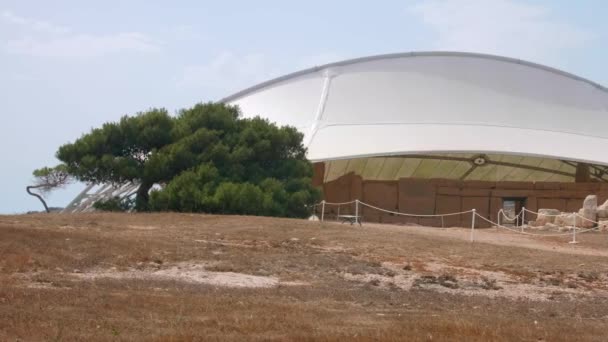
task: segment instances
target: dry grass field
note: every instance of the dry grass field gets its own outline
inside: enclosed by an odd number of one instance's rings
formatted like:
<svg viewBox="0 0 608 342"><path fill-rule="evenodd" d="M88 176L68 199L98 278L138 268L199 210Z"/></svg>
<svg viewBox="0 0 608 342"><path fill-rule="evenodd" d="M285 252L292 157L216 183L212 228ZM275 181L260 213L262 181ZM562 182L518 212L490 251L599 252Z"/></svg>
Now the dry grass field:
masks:
<svg viewBox="0 0 608 342"><path fill-rule="evenodd" d="M476 243L467 242L469 230L367 225L361 227L296 220L249 217L176 214L114 214L0 216L0 341L105 341L294 340L298 341L377 340L441 341L446 340L481 341L606 341L608 332L608 233L581 234L579 245L567 245L569 238L527 237L490 229L476 231Z"/></svg>

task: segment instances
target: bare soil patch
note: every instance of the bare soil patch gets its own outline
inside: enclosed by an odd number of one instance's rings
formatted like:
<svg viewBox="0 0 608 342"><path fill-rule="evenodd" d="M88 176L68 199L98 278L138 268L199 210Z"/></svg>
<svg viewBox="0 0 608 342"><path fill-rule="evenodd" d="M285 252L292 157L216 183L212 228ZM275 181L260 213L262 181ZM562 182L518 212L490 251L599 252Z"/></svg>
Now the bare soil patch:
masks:
<svg viewBox="0 0 608 342"><path fill-rule="evenodd" d="M72 273L72 276L84 280L109 279L127 280L131 279L181 282L197 284L202 284L214 286L242 288L266 288L275 287L281 285L303 285L307 284L303 282L298 283L294 282L281 282L277 277L245 274L228 271L210 271L206 268L214 269L214 266L207 267L197 263L181 263L168 267L162 267L158 264L151 262L151 268L143 269L131 269L127 271L109 270L95 270L85 273Z"/></svg>
<svg viewBox="0 0 608 342"><path fill-rule="evenodd" d="M581 234L578 245L567 245L569 238L523 237L490 229L475 231L476 243L467 242L469 230L371 225L360 227L295 220L248 217L177 214L101 214L0 216L0 340L142 340L151 341L245 340L445 340L604 341L608 321L608 233Z"/></svg>

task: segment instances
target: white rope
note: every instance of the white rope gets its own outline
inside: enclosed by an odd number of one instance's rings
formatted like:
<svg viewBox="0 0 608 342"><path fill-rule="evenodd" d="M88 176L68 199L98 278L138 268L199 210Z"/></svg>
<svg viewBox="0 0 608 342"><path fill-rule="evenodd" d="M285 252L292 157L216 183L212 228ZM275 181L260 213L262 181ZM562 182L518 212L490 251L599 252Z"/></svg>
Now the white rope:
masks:
<svg viewBox="0 0 608 342"><path fill-rule="evenodd" d="M515 229L500 225L476 213L477 216L489 223L497 227L501 228L521 234L533 236L561 236L572 235L572 233L568 232L567 233L551 234L536 234L524 232ZM585 229L587 230L582 230L578 231L579 234L594 230L595 229ZM574 228L577 229L581 229L579 228ZM571 228L573 227L568 227Z"/></svg>
<svg viewBox="0 0 608 342"><path fill-rule="evenodd" d="M350 204L354 203L358 200L352 200L354 201L344 202L325 202L325 205L329 205L338 206ZM319 205L324 202L320 202L320 203L316 205Z"/></svg>
<svg viewBox="0 0 608 342"><path fill-rule="evenodd" d="M558 214L541 214L538 212L533 211L526 208L523 208L523 210L524 210L531 213L538 215L542 215L546 216L555 217L562 215L562 213Z"/></svg>
<svg viewBox="0 0 608 342"><path fill-rule="evenodd" d="M589 219L577 213L573 213L577 216L583 219L596 224L599 225L600 225L600 223L596 221Z"/></svg>
<svg viewBox="0 0 608 342"><path fill-rule="evenodd" d="M515 217L511 218L507 216L503 209L500 209L499 212L499 214L503 214L501 215L508 220L513 221L515 221L522 213L524 209L521 210Z"/></svg>
<svg viewBox="0 0 608 342"><path fill-rule="evenodd" d="M321 202L313 205L313 208L322 204L329 205L345 205L359 202L358 203L372 209L391 214L412 217L440 217L460 215L471 213L494 226L521 234L532 236L562 236L571 235L571 232L555 234L537 234L529 233L504 226L490 220L477 213L474 209L466 211L442 214L413 214L397 212L380 208L358 200L353 200L353 201L337 203L327 202ZM520 216L525 211L536 214L539 213L522 207L522 210L513 218L509 218L505 213L503 209L498 210L500 214L509 220L514 220ZM598 224L600 223L589 219L576 213L575 215L592 222ZM578 231L579 234L595 230L594 228L587 229ZM568 226L568 228L577 230L581 228L572 227ZM548 216L559 216L557 215L545 215Z"/></svg>
<svg viewBox="0 0 608 342"><path fill-rule="evenodd" d="M325 202L325 205L332 205L337 206L350 204L358 202L360 204L379 211L392 214L404 216L415 217L439 217L452 216L470 213L474 212L471 210L460 212L441 214L413 214L397 212L384 209L374 206L358 200L353 200L353 201L337 203ZM319 203L313 205L315 206L319 206L323 204L323 201Z"/></svg>
<svg viewBox="0 0 608 342"><path fill-rule="evenodd" d="M360 204L368 207L374 209L384 212L393 214L398 215L414 217L438 217L451 216L471 213L475 210L470 210L461 212L442 214L413 214L397 212L384 209L359 201Z"/></svg>

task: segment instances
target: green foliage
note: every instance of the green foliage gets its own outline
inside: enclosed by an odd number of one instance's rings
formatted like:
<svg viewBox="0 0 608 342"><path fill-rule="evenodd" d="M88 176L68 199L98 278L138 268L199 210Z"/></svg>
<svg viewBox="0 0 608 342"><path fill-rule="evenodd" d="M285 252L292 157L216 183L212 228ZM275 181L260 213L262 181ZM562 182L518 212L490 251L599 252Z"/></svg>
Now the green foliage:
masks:
<svg viewBox="0 0 608 342"><path fill-rule="evenodd" d="M45 193L57 188L63 187L71 182L71 178L66 165L60 164L54 167L44 167L33 171L33 175L35 179L35 185L29 187L31 188L35 188Z"/></svg>
<svg viewBox="0 0 608 342"><path fill-rule="evenodd" d="M209 164L204 164L191 171L186 171L177 176L162 190L153 191L151 198L151 206L152 210L167 211L204 212L213 213L272 216L305 217L308 213L305 206L314 202L320 197L318 191L311 186L310 180L300 182L296 191L288 192L285 183L273 178L267 178L258 184L247 182L234 183L219 176L219 171Z"/></svg>
<svg viewBox="0 0 608 342"><path fill-rule="evenodd" d="M221 104L205 103L180 111L176 117L169 116L165 110L154 109L131 117L124 117L118 122L105 124L100 128L93 130L73 143L62 146L56 156L65 163L68 171L80 180L94 183L136 181L142 184L137 194L137 209L281 216L302 217L307 214L305 206L315 201L319 196L318 191L311 186L312 166L305 158L306 151L302 145L302 136L294 127L278 127L261 118L242 119L237 107ZM153 191L148 201L148 191L154 183L166 183L165 189Z"/></svg>
<svg viewBox="0 0 608 342"><path fill-rule="evenodd" d="M109 199L95 202L93 206L96 209L101 211L122 212L130 211L134 205L133 201L129 199L122 199L118 197L116 197Z"/></svg>
<svg viewBox="0 0 608 342"><path fill-rule="evenodd" d="M100 128L93 129L90 133L84 135L73 143L61 146L57 153L57 158L64 162L69 172L81 181L98 183L109 182L122 183L126 181L142 180L148 159L160 148L172 143L171 133L174 121L164 109L152 109L132 117L126 116L122 117L119 122L106 123Z"/></svg>

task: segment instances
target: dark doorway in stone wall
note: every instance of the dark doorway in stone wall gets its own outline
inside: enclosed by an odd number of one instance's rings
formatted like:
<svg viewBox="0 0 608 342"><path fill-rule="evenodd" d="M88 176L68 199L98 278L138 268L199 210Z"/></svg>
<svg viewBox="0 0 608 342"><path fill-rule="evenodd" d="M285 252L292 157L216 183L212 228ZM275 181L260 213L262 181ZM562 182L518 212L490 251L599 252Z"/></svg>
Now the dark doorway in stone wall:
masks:
<svg viewBox="0 0 608 342"><path fill-rule="evenodd" d="M517 214L521 212L522 208L526 205L526 197L503 197L503 203L502 208L505 213L507 217L515 218ZM515 224L515 219L514 222L508 222ZM517 223L522 224L522 221Z"/></svg>

